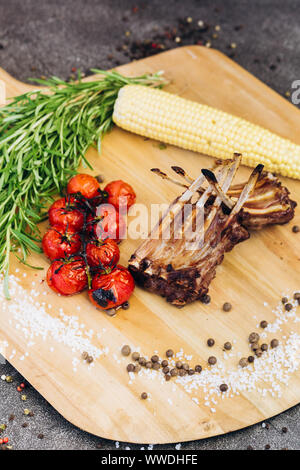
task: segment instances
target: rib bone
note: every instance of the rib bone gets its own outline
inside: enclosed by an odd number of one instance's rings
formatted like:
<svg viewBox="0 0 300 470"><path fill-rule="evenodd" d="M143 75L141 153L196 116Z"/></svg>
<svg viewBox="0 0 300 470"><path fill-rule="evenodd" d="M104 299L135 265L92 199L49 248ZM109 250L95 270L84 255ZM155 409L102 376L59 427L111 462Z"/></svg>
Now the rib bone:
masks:
<svg viewBox="0 0 300 470"><path fill-rule="evenodd" d="M270 173L262 173L259 178L256 184L252 194L244 204L243 209L239 215L245 227L251 230L258 230L268 225L277 224L282 224L286 223L292 219L294 215L294 210L297 204L289 198L289 192L287 188L283 186L277 178ZM245 183L238 184L231 186L226 194L220 190L220 184L216 185L212 180L214 173L210 170L205 169L204 172L205 177L214 188L215 193L230 210L242 192ZM171 168L191 184L194 180L180 167L173 167ZM216 168L223 165L225 161L216 161ZM172 181L166 174L165 179ZM203 193L203 188L199 188L199 192Z"/></svg>
<svg viewBox="0 0 300 470"><path fill-rule="evenodd" d="M248 231L238 223L236 212L239 212L254 187L258 174L258 170L252 176L237 200L229 215L222 210L222 198L215 194L215 187L208 182L202 174L170 205L169 209L145 242L139 247L129 261L129 268L137 282L149 290L161 295L174 305L181 306L200 298L207 293L210 282L215 276L217 265L222 262L225 252L231 250L233 246L249 237ZM226 194L240 163L240 156L236 155L233 161L226 162L216 168L216 174L215 178L222 193ZM189 240L187 232L194 226L197 215L201 215L203 222L203 231L195 231L193 239ZM188 206L190 210L186 221L183 217L183 213ZM162 235L169 229L170 239L165 239ZM198 191L206 183L207 187L203 187L202 195ZM192 198L196 198L196 202L192 202ZM213 198L213 202L209 202Z"/></svg>

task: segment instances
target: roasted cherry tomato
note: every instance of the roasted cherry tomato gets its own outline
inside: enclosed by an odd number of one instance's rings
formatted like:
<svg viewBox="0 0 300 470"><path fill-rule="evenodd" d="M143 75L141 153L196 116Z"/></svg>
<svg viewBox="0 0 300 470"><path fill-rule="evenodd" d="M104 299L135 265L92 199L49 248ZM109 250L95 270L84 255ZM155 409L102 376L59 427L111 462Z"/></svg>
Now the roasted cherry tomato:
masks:
<svg viewBox="0 0 300 470"><path fill-rule="evenodd" d="M120 253L119 248L117 244L114 240L110 239L103 240L97 240L89 242L86 247L86 251L87 261L90 266L94 267L98 267L102 269L113 268L118 262L120 257Z"/></svg>
<svg viewBox="0 0 300 470"><path fill-rule="evenodd" d="M55 201L50 207L48 212L50 225L54 226L59 226L69 229L67 230L80 231L84 224L84 215L82 210L80 210L78 201L72 196L68 196Z"/></svg>
<svg viewBox="0 0 300 470"><path fill-rule="evenodd" d="M127 183L121 180L116 180L118 181L113 181L108 184L107 185L104 190L108 193L108 203L113 205L116 209L120 210L120 207L127 206L127 210L134 204L136 199L136 195L132 187Z"/></svg>
<svg viewBox="0 0 300 470"><path fill-rule="evenodd" d="M125 238L126 230L126 223L124 219L118 211L110 204L103 204L98 206L95 217L88 217L87 222L87 229L90 230L91 226L95 235L97 239L104 240L108 238L115 240L118 243Z"/></svg>
<svg viewBox="0 0 300 470"><path fill-rule="evenodd" d="M73 254L78 253L81 247L81 238L79 234L73 231L65 229L59 226L53 226L46 232L43 238L42 243L42 247L45 254L51 260L57 259L64 258Z"/></svg>
<svg viewBox="0 0 300 470"><path fill-rule="evenodd" d="M92 288L88 291L91 302L97 307L104 310L117 307L123 304L128 300L134 289L134 282L133 278L127 269L121 265L117 265L112 271L106 274L102 274L100 273L95 276L92 281Z"/></svg>
<svg viewBox="0 0 300 470"><path fill-rule="evenodd" d="M67 190L68 194L81 193L85 197L89 199L98 196L100 192L100 187L99 183L96 178L90 175L86 174L78 174L71 178L67 186Z"/></svg>
<svg viewBox="0 0 300 470"><path fill-rule="evenodd" d="M83 258L80 256L76 256L69 259L53 261L47 272L47 282L50 288L61 295L67 295L65 296L76 294L84 290L88 284L88 279L86 271L86 267Z"/></svg>

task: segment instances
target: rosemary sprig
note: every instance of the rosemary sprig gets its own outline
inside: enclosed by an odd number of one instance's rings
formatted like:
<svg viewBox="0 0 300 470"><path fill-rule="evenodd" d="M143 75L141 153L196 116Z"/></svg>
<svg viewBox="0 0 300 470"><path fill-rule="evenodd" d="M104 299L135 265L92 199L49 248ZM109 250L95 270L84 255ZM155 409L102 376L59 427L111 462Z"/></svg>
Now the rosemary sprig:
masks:
<svg viewBox="0 0 300 470"><path fill-rule="evenodd" d="M90 145L95 144L100 153L102 136L113 127L112 117L114 104L119 90L127 84L140 84L150 86L162 86L163 82L160 73L130 78L125 77L114 71L109 72L94 69L93 72L102 75L101 80L86 82L82 82L80 75L77 82L66 82L56 77L48 80L34 80L39 84L48 87L47 91L33 91L16 97L5 107L0 108L0 273L4 273L5 295L9 298L8 286L9 258L10 252L20 251L19 260L26 264L27 256L33 251L40 253L40 232L37 224L45 218L47 206L55 193L62 193L67 181L75 172L82 160L90 167L85 158L85 153Z"/></svg>

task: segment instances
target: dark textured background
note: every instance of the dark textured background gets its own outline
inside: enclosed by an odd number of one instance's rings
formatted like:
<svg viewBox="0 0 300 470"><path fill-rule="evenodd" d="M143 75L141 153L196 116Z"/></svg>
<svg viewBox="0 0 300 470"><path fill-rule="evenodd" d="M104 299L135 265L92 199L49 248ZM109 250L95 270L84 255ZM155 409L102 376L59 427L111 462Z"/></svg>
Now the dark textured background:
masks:
<svg viewBox="0 0 300 470"><path fill-rule="evenodd" d="M179 18L192 17L194 25L199 19L206 22L211 26L203 35L203 43L210 41L214 47L224 52L281 94L288 92L293 81L300 78L300 2L295 0L235 0L219 1L207 0L154 0L150 1L130 0L0 0L0 66L19 79L25 80L29 77L56 75L68 79L76 67L87 73L90 67L109 68L129 61L131 55L122 46L129 46L135 40L153 39L166 27L177 27ZM0 423L9 423L6 432L14 449L94 449L99 445L104 449L115 448L115 443L97 438L79 430L68 423L30 386L26 391L28 398L26 402L22 402L16 388L21 379L16 371L8 363L0 366L0 374L13 375L14 381L11 385L0 380ZM269 421L264 428L261 424L227 435L181 445L185 449L245 449L250 445L256 449L264 449L267 444L273 449L300 449L300 407L298 406ZM34 411L34 417L23 417L24 407ZM215 25L222 26L217 38L212 39ZM193 36L183 44L194 43ZM11 414L15 415L14 421L7 421ZM238 46L234 49L229 46L233 41ZM282 432L283 425L289 429L287 433ZM130 449L142 447L129 444ZM45 434L43 439L37 438L40 433ZM175 448L171 446L156 446L163 448ZM135 5L139 10L133 12ZM28 427L21 427L26 422ZM122 449L128 444L121 444Z"/></svg>

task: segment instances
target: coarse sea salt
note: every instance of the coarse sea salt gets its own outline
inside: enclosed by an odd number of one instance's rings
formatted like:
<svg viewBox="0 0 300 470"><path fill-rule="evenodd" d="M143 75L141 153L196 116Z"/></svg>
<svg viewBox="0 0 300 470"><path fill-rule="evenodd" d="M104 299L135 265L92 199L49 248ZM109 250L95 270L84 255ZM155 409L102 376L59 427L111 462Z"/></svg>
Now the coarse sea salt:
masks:
<svg viewBox="0 0 300 470"><path fill-rule="evenodd" d="M223 356L223 361L219 360L215 367L204 369L200 374L188 375L174 379L175 384L183 387L185 392L191 395L191 400L198 404L193 392L200 390L206 395L204 404L213 412L217 411L210 404L218 405L217 398L235 397L242 393L255 391L264 397L268 394L274 397L281 397L283 392L283 386L288 386L290 377L300 366L300 336L297 332L292 330L288 335L283 336L278 347L265 352L261 358L256 358L254 363L244 368L238 367L229 369L225 364L227 359L233 356L233 352ZM3 277L0 276L0 300L9 320L13 319L16 329L20 330L27 340L28 347L35 344L33 340L37 337L41 337L44 341L49 338L68 347L75 353L81 353L85 351L95 359L110 352L108 347L101 349L92 344L91 340L94 335L93 330L84 331L85 325L79 323L78 316L65 314L61 307L57 316L51 315L45 310L45 303L41 304L34 299L38 296L33 289L29 292L22 288L17 277L12 274L9 278L12 301L8 301L4 298L3 289ZM282 325L289 323L299 324L300 320L298 301L287 293L283 293L293 307L290 311L286 311L281 301L272 311L276 319L261 333L261 337L265 338L267 334L282 331ZM139 371L138 376L146 377L151 380L159 379L161 384L165 383L164 377L158 371L143 368ZM182 347L173 358L169 358L169 365L174 368L176 360L190 360L193 356L185 354ZM225 393L221 393L219 388L221 383L226 383L229 390ZM78 362L73 360L73 370L77 371ZM136 374L130 373L130 384L135 378ZM99 339L102 335L98 331L95 336ZM24 354L19 360L24 360L28 353ZM13 349L10 359L17 353ZM120 362L117 356L113 354L114 360ZM177 389L172 386L172 390L175 394ZM169 405L173 404L172 400L168 398ZM242 352L238 352L234 355L240 356ZM232 339L232 343L236 344L236 339ZM102 334L107 332L103 327ZM88 368L92 368L95 364L91 364ZM139 346L135 350L140 351ZM48 308L52 307L48 303Z"/></svg>
<svg viewBox="0 0 300 470"><path fill-rule="evenodd" d="M87 332L83 332L81 326L78 321L78 317L65 314L62 308L59 309L59 317L50 315L45 309L45 306L41 305L33 300L32 296L20 285L17 277L11 274L9 278L10 292L12 300L8 301L5 299L3 287L3 277L0 277L0 301L8 316L14 320L16 329L21 330L26 339L28 345L33 345L35 338L39 337L45 340L49 338L59 343L66 345L74 352L82 354L85 351L95 359L101 356L105 351L91 343L90 339L93 335L93 329ZM24 360L26 356L22 355L19 360ZM51 303L47 307L51 309ZM85 337L83 337L83 333L85 333Z"/></svg>
<svg viewBox="0 0 300 470"><path fill-rule="evenodd" d="M201 374L188 375L174 379L176 384L183 386L185 393L192 394L199 389L205 394L204 405L210 408L212 413L216 412L216 408L210 406L218 404L217 398L232 398L241 394L255 391L263 397L269 395L273 397L281 397L283 393L283 387L288 385L292 374L300 368L300 335L295 331L291 330L289 335L284 335L280 340L279 346L264 353L262 357L256 358L254 363L244 368L240 367L228 368L225 363L228 358L234 355L223 356L224 361L219 360L215 367L202 370ZM280 325L289 322L299 323L300 309L297 301L293 300L293 295L284 294L293 306L292 310L288 312L283 308L281 302L272 311L276 318L261 334L261 338L266 338L267 334L280 330ZM138 375L152 379L159 379L161 383L165 382L159 371L141 369ZM169 366L173 368L177 359L183 360L188 357L181 348L175 355L175 360L169 357ZM228 386L228 392L221 392L219 386L225 382ZM242 352L238 351L234 356L241 357ZM190 399L197 404L196 400L193 395ZM236 343L235 339L231 342Z"/></svg>

